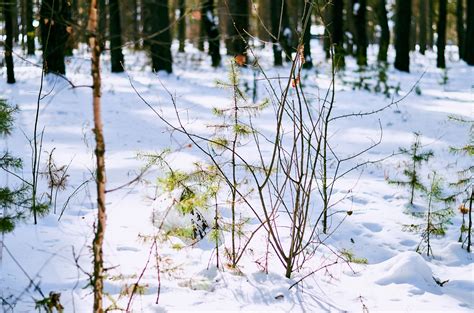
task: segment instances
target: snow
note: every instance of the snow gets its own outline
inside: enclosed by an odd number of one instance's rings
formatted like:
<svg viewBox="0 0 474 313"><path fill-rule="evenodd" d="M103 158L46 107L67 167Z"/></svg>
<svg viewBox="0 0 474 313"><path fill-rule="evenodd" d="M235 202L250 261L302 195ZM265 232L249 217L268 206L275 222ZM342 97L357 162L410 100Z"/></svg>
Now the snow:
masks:
<svg viewBox="0 0 474 313"><path fill-rule="evenodd" d="M365 306L370 312L387 311L472 312L474 308L474 264L471 257L457 241L461 220L457 212L444 238L433 238L434 259L414 252L420 240L419 235L402 231L402 225L412 223L415 218L405 213L408 191L387 184L384 178L399 176L404 156L397 155L344 177L335 186L329 224L331 236L320 235L323 245L319 246L314 257L290 279L284 278L284 271L270 248L268 274L262 271L267 249L266 234L260 232L251 243L238 270L225 266L216 268L214 244L206 238L195 244L174 237L158 244L161 283L159 303L155 304L159 284L153 256L140 282L145 288L132 302L133 312L245 311L252 312L322 312L361 311ZM173 124L177 121L171 101L163 86L174 95L183 120L190 130L202 134L213 134L206 125L216 123L210 109L231 103L229 91L215 86L217 81L228 77L227 68L211 69L208 56L199 53L189 46L185 55L176 55L173 74L151 74L145 54L126 52L126 74L111 74L108 69L111 61L105 55L103 65L103 114L106 143L106 162L109 190L125 184L136 176L145 163L137 155L171 148L170 164L183 170L191 170L194 162L206 160L180 133L171 132L137 96L131 86L130 81L144 99ZM473 161L449 153L449 145L461 146L468 141L468 127L447 120L450 113L472 119L474 115L474 69L457 60L448 46L448 82L440 85L443 72L435 68L436 56L428 52L426 57L413 53L410 74L388 70L390 85L400 84L400 95L393 95L395 100L407 95L403 101L374 116L341 119L334 124L331 135L335 151L341 155L351 155L377 140L380 136L379 121L383 128L382 144L353 162L379 159L410 145L415 131L422 133L422 143L435 151L435 157L423 170L424 175L432 168L451 179L456 176L456 171ZM42 218L35 227L30 219L5 236L0 282L1 296L9 303L16 303L14 312L30 312L34 310L34 299L41 299L40 293L30 286L29 276L46 296L51 291L59 292L66 312L90 312L92 299L86 273L91 269L91 246L95 216L94 186L89 182L72 197L59 222L59 212ZM153 185L163 173L156 168L146 175L147 183L136 184L107 194L108 226L106 232L105 255L107 271L105 290L123 309L127 306L128 296L121 295L125 285L132 286L143 270L150 254L151 242L145 238L154 234L153 215L163 211L172 204L173 195L156 194ZM46 83L40 113L40 129L44 129L43 150L50 152L55 147L54 158L59 165L71 163L69 171L70 181L66 190L59 193L58 208L62 208L67 199L80 184L89 179L94 166L91 97L90 89L86 87L71 89L66 82L49 78ZM25 134L31 138L41 71L27 62L16 59L17 85L6 85L3 68L0 94L22 110L17 118L18 129L4 143L11 151L25 159L24 178L29 178L31 150ZM390 103L391 98L361 90L353 90L338 79L335 115L375 110ZM308 98L315 100L330 84L329 68L320 44L313 40L313 61L316 69L301 74ZM90 85L88 54L83 49L67 62L68 78L77 85ZM258 52L270 77L285 76L289 68L272 69L270 48ZM258 116L259 129L268 134L274 130L274 114L271 106ZM351 251L355 257L367 259L368 264L348 263L337 257L342 250ZM170 229L187 221L173 211L165 222ZM348 59L345 78L358 80L355 61ZM242 80L253 86L252 71L244 70L241 74ZM418 80L422 95L407 93ZM258 89L259 99L268 96L263 82ZM249 146L246 153L249 158L259 158ZM433 277L441 281L450 280L442 287L437 285ZM13 178L2 175L2 181L12 183ZM376 56L372 46L369 64ZM291 286L313 271L302 283ZM243 216L252 217L252 212L242 211ZM424 206L423 199L417 199L417 205ZM227 209L222 208L224 217L228 217ZM315 209L320 210L320 203L316 200ZM28 58L34 63L40 58ZM212 221L212 211L206 217Z"/></svg>

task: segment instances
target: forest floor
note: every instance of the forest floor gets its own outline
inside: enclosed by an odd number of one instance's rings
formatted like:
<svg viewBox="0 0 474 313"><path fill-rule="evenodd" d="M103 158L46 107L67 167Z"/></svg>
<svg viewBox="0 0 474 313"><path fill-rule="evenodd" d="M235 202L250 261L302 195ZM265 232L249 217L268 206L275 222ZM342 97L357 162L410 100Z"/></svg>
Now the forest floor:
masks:
<svg viewBox="0 0 474 313"><path fill-rule="evenodd" d="M163 174L159 169L150 170L141 182L107 193L108 218L105 243L107 305L116 304L117 308L126 308L133 285L140 278L140 289L130 305L132 312L227 312L231 311L280 312L374 312L383 311L472 312L474 308L474 270L473 255L466 252L458 241L462 217L455 203L453 216L445 236L432 239L434 257L414 252L421 238L419 234L403 231L403 226L423 222L407 212L408 190L387 184L386 178L400 178L406 156L397 155L367 166L340 179L334 187L334 199L341 199L331 210L328 236L320 235L324 243L309 262L290 279L285 278L284 270L270 249L267 275L262 270L268 246L265 233L259 233L251 243L237 271L227 268L217 269L213 243L207 238L193 245L174 237L158 244L160 277L158 277L151 240L143 239L157 232L152 223L152 215L163 211L168 196L152 187ZM36 301L53 291L61 293L61 302L67 312L91 312L92 299L87 272L91 271L91 245L96 214L94 183L84 183L89 180L94 167L91 92L87 87L72 88L64 80L47 77L43 88L38 127L43 131L41 170L45 170L48 154L54 150L53 157L58 166L68 165L68 185L58 193L52 213L40 219L36 226L29 219L3 238L4 245L1 261L0 291L5 312L33 312ZM374 88L379 72L377 68L359 74L353 59L348 59L346 69L336 80L335 115L374 111L406 96L403 100L374 115L341 119L331 127L332 145L340 156L352 155L377 141L382 133L382 143L349 163L349 167L368 160L379 160L410 146L415 132L419 132L425 149L432 149L435 155L421 171L424 181L430 170L435 170L449 181L455 180L457 171L466 167L472 159L448 152L451 146L462 146L469 142L469 126L447 119L452 114L469 119L474 119L474 68L458 61L455 53L448 48L447 72L436 69L436 55L412 54L410 74L397 72L390 66L387 72L389 85L393 87L391 96L352 88L363 74L369 88ZM217 122L211 108L232 102L230 91L216 86L216 80L225 80L228 75L228 65L213 70L207 57L187 46L187 54L175 55L174 74L151 74L145 54L126 51L126 72L122 74L110 74L108 58L104 57L102 106L106 145L107 187L111 189L124 185L135 177L145 165L139 154L170 150L169 163L186 171L197 161L207 161L183 134L171 131L139 97L132 87L170 122L176 124L177 120L171 99L165 88L175 97L177 107L189 129L199 134L212 134L207 125ZM1 73L0 95L19 108L16 131L4 142L7 148L25 160L23 177L31 177L31 149L28 138L32 138L36 106L41 78L41 69L32 65L40 59L17 60L15 64L16 85L7 85ZM319 45L314 45L315 69L302 72L302 82L309 99L318 105L317 96L325 93L330 84L329 66ZM67 78L77 86L90 84L90 61L85 51L79 51L67 64ZM269 77L288 76L289 66L272 70L270 49L258 50ZM271 134L276 119L270 106L257 119L258 128ZM243 69L241 75L243 87L252 99L254 80L252 69ZM268 96L266 81L257 82L256 98L262 99ZM250 227L256 222L252 212L241 209L240 214L249 218ZM426 208L426 199L416 196L416 207ZM292 289L288 288L307 274L321 268ZM41 194L48 191L46 178L41 176ZM3 175L1 180L12 184L14 179ZM440 287L433 278L448 282ZM314 210L320 210L320 203L316 197ZM223 217L229 217L228 208L223 208ZM350 254L354 262L342 261ZM376 47L371 47L371 64Z"/></svg>

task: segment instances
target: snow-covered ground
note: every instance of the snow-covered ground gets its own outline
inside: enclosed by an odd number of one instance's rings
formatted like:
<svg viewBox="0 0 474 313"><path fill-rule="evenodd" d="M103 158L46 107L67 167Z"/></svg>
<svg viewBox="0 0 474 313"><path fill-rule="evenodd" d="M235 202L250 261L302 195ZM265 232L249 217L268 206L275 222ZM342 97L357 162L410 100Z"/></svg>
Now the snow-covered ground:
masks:
<svg viewBox="0 0 474 313"><path fill-rule="evenodd" d="M156 233L151 221L153 211L164 211L165 194L154 200L151 186L162 173L156 168L145 176L150 183L134 184L107 194L108 218L105 245L107 306L115 302L118 308L126 308L130 298L126 291L140 278L141 289L130 305L132 312L218 312L241 311L270 312L374 312L383 311L472 312L474 308L474 267L472 257L457 241L462 218L457 209L445 237L433 239L433 258L414 252L421 236L402 230L403 225L420 221L405 212L408 199L408 190L387 184L386 179L400 177L403 156L397 155L344 176L335 187L334 198L346 198L333 207L329 225L331 233L308 264L291 279L285 278L283 269L270 249L268 275L260 269L267 250L264 234L258 234L244 256L238 271L225 267L216 269L213 245L207 239L191 246L175 237L157 246L161 276L158 280L153 245L146 237ZM51 291L60 292L65 312L91 312L92 298L87 274L91 269L91 245L96 214L93 183L85 184L70 199L59 222L61 210L71 194L85 181L90 179L94 164L93 149L91 90L86 87L71 88L66 82L49 78L44 87L38 126L44 130L42 168L49 152L55 149L53 156L58 165L69 165L69 186L58 194L56 213L43 217L36 226L29 220L4 237L0 283L0 291L5 311L32 312L36 301ZM132 86L171 123L177 123L172 103L165 87L175 96L178 108L192 132L209 133L207 125L213 122L212 108L231 102L229 91L216 86L216 80L226 79L228 68L211 69L206 56L188 48L188 54L175 56L174 75L151 74L144 53L126 53L126 74L110 74L108 58L104 58L102 107L106 144L107 189L122 186L134 178L145 164L137 158L138 153L157 152L170 148L173 152L168 160L174 165L187 170L195 160L206 160L181 134L169 130L134 92ZM419 132L425 148L434 150L435 156L423 169L423 178L431 168L452 181L456 176L456 172L474 160L449 153L449 146L462 146L469 141L469 127L447 120L453 114L473 120L474 116L474 68L456 60L455 53L448 49L447 81L443 83L444 72L435 68L435 55L424 56L413 54L410 74L388 70L388 84L402 88L394 100L401 98L419 81L419 86L402 101L375 115L338 120L330 131L334 147L341 155L352 155L380 137L379 120L383 130L382 143L355 161L359 162L381 159L412 143L414 132ZM23 157L25 163L24 178L29 179L31 149L27 138L32 137L41 70L28 62L16 59L16 85L6 85L3 70L0 85L0 95L21 109L17 117L17 130L4 143L13 153ZM393 101L383 95L352 89L352 85L341 81L358 80L354 60L348 59L347 69L337 81L335 115L374 111ZM315 70L303 71L303 83L309 99L324 93L330 84L329 66L319 45L314 45ZM67 78L77 86L90 84L88 54L79 51L77 56L69 60ZM258 51L270 77L287 76L290 68L272 69L270 49ZM270 106L258 118L258 127L270 134L274 128L274 113ZM339 258L340 251L349 251L357 258L367 260L367 264L348 263ZM242 70L241 79L251 87L253 83L252 70ZM269 96L262 82L258 90L258 98ZM303 276L318 269L295 288L288 289ZM13 178L2 175L2 182L12 182ZM426 203L418 197L415 204L424 207ZM446 282L441 288L433 277ZM41 180L42 190L46 191L47 181ZM253 218L252 212L243 211L243 215ZM315 206L321 206L317 196Z"/></svg>

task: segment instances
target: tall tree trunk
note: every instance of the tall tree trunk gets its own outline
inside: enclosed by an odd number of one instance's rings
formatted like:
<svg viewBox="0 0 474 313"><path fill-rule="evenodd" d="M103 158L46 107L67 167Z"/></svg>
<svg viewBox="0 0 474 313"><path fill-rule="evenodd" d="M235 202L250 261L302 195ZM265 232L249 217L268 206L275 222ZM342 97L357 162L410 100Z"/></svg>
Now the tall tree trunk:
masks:
<svg viewBox="0 0 474 313"><path fill-rule="evenodd" d="M249 6L247 0L228 0L229 10L228 33L231 41L230 48L230 55L235 56L239 65L245 65L247 62L247 46L248 42L249 20Z"/></svg>
<svg viewBox="0 0 474 313"><path fill-rule="evenodd" d="M68 0L43 0L42 3L40 13L40 19L42 43L43 54L44 70L47 73L65 74L65 64L64 60L65 54L65 48L69 35L67 28L70 22L70 16L71 12L70 8L71 4Z"/></svg>
<svg viewBox="0 0 474 313"><path fill-rule="evenodd" d="M466 32L464 44L465 44L464 51L464 59L468 65L474 65L474 0L469 0L467 3L467 9Z"/></svg>
<svg viewBox="0 0 474 313"><path fill-rule="evenodd" d="M378 61L387 62L387 57L388 49L390 42L390 32L388 24L387 12L386 5L386 0L378 0L376 11L377 9L378 22L381 28L381 35L379 45L378 57Z"/></svg>
<svg viewBox="0 0 474 313"><path fill-rule="evenodd" d="M409 72L409 67L410 59L409 61L410 43L410 35L408 30L411 24L411 0L397 0L396 5L395 41L396 56L394 65L396 69L401 70L399 71Z"/></svg>
<svg viewBox="0 0 474 313"><path fill-rule="evenodd" d="M367 36L367 31L366 27L367 21L366 17L367 13L367 9L366 8L367 4L366 0L358 0L357 3L359 4L358 9L355 13L356 28L357 36L356 35L357 41L356 40L357 46L357 64L360 66L367 66L367 47L368 43Z"/></svg>
<svg viewBox="0 0 474 313"><path fill-rule="evenodd" d="M463 1L465 0L457 0L456 3L456 22L457 38L459 55L460 59L464 59L464 41L465 37L464 20L464 10Z"/></svg>
<svg viewBox="0 0 474 313"><path fill-rule="evenodd" d="M332 32L332 42L334 46L334 56L335 64L337 68L345 68L345 54L343 44L344 33L343 20L343 10L344 6L343 4L343 0L333 0L332 19L332 25L333 23Z"/></svg>
<svg viewBox="0 0 474 313"><path fill-rule="evenodd" d="M152 71L157 72L163 70L170 74L172 71L171 39L169 24L169 19L168 0L145 0L146 4L145 10L149 11L151 17L147 20L149 36L148 43L150 48L152 63Z"/></svg>
<svg viewBox="0 0 474 313"><path fill-rule="evenodd" d="M179 14L178 21L178 35L179 45L178 52L185 52L186 27L186 1L184 0L179 0L178 5L178 10Z"/></svg>
<svg viewBox="0 0 474 313"><path fill-rule="evenodd" d="M89 42L91 50L92 63L91 64L91 72L93 80L93 108L94 130L96 145L95 151L96 163L96 184L98 212L97 224L95 226L95 234L92 245L93 255L93 273L92 277L94 302L93 309L94 313L103 313L103 287L104 270L103 245L106 226L105 186L106 182L105 159L105 144L103 134L103 128L101 114L101 84L100 65L101 49L97 36L99 31L97 23L98 15L97 4L97 0L91 0L90 6L89 17L88 30L90 34Z"/></svg>
<svg viewBox="0 0 474 313"><path fill-rule="evenodd" d="M5 61L7 69L7 83L11 84L15 83L14 70L13 57L12 53L13 43L13 21L12 10L16 4L14 0L3 0L3 4L5 25L5 33L6 37L5 42Z"/></svg>
<svg viewBox="0 0 474 313"><path fill-rule="evenodd" d="M322 14L320 14L323 19L324 27L325 27L324 32L323 46L324 48L326 59L330 59L331 57L331 53L330 55L332 41L333 23L333 6L331 3L327 3L324 8L324 11L320 12Z"/></svg>
<svg viewBox="0 0 474 313"><path fill-rule="evenodd" d="M426 50L427 36L427 22L428 0L419 0L419 50L422 55L424 55Z"/></svg>
<svg viewBox="0 0 474 313"><path fill-rule="evenodd" d="M204 29L205 29L207 34L209 45L209 54L211 55L212 63L212 67L218 67L221 61L220 48L220 39L219 30L216 18L214 14L214 0L204 0L202 4L202 16Z"/></svg>
<svg viewBox="0 0 474 313"><path fill-rule="evenodd" d="M27 45L27 54L30 55L34 55L35 51L35 30L33 24L33 0L26 0L26 17Z"/></svg>
<svg viewBox="0 0 474 313"><path fill-rule="evenodd" d="M133 9L133 13L132 36L134 43L134 48L137 49L140 47L140 29L139 22L140 18L138 8L139 10L139 7L138 0L132 0Z"/></svg>
<svg viewBox="0 0 474 313"><path fill-rule="evenodd" d="M346 1L346 26L345 24L346 32L346 51L347 55L355 55L355 47L354 49L357 34L356 33L356 25L354 13L354 3L358 1L356 0L348 0L350 1Z"/></svg>
<svg viewBox="0 0 474 313"><path fill-rule="evenodd" d="M311 1L303 0L304 8L302 20L303 41L304 45L304 57L305 61L302 68L308 69L312 69L313 65L311 54L311 48L310 44L311 38L311 27L312 23L311 18L312 17L313 5Z"/></svg>
<svg viewBox="0 0 474 313"><path fill-rule="evenodd" d="M446 34L447 7L447 0L439 0L439 14L437 28L437 36L438 34L437 43L437 68L446 68L445 57Z"/></svg>
<svg viewBox="0 0 474 313"><path fill-rule="evenodd" d="M285 0L271 0L272 24L272 31L274 38L272 38L273 45L274 63L275 66L282 66L283 60L281 54L282 50L285 52L286 60L291 62L291 56L292 50L291 48L292 34L289 22L288 11L288 7Z"/></svg>
<svg viewBox="0 0 474 313"><path fill-rule="evenodd" d="M410 0L412 1L411 16L411 21L409 34L410 38L410 51L416 51L416 45L418 41L417 34L418 36L417 29L418 24L417 7L417 0Z"/></svg>
<svg viewBox="0 0 474 313"><path fill-rule="evenodd" d="M119 73L124 71L124 57L122 51L122 37L121 22L119 2L118 0L109 0L109 15L110 13L109 21L110 39L111 61L111 71L114 73Z"/></svg>
<svg viewBox="0 0 474 313"><path fill-rule="evenodd" d="M434 1L436 0L427 0L428 2L429 7L428 10L428 25L427 29L428 33L428 45L430 50L432 50L434 45L434 34L433 30L434 20L434 12L435 8Z"/></svg>

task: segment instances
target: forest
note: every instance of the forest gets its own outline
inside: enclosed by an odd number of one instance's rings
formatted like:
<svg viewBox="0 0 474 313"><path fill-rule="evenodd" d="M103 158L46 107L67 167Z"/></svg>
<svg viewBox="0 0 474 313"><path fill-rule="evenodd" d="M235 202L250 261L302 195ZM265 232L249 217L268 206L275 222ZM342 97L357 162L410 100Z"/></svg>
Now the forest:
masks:
<svg viewBox="0 0 474 313"><path fill-rule="evenodd" d="M472 205L474 194L474 0L3 0L0 4L0 136L0 301L3 312L378 312L472 312L474 308L474 266L472 250Z"/></svg>

